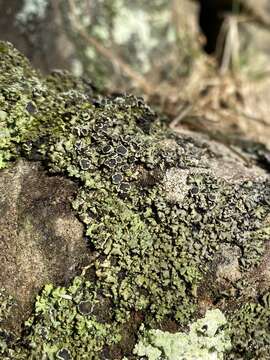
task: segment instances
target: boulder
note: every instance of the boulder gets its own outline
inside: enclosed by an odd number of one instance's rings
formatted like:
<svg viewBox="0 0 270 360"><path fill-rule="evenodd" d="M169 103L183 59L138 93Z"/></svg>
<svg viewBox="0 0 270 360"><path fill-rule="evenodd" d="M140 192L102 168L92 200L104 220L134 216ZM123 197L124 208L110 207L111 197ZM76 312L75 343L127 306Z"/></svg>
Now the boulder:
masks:
<svg viewBox="0 0 270 360"><path fill-rule="evenodd" d="M0 149L1 224L1 241L3 274L9 273L13 281L1 276L2 297L0 350L4 359L84 359L138 359L139 353L153 360L172 353L166 339L173 339L173 351L179 338L187 344L191 335L195 345L193 350L220 359L265 358L269 353L269 254L270 214L269 153L264 153L264 169L260 165L261 159L256 149L230 147L212 140L201 134L176 133L169 129L164 118L158 115L140 98L129 95L101 96L86 79L78 79L65 72L55 72L46 78L38 76L24 57L9 44L0 43L0 122L1 126ZM13 328L15 303L30 304L35 293L36 298L30 315L21 317L22 331L16 333ZM159 341L165 351L160 355ZM87 240L88 248L84 244L83 233ZM191 356L189 344L186 356ZM81 273L74 273L79 266ZM179 333L172 337L169 333Z"/></svg>

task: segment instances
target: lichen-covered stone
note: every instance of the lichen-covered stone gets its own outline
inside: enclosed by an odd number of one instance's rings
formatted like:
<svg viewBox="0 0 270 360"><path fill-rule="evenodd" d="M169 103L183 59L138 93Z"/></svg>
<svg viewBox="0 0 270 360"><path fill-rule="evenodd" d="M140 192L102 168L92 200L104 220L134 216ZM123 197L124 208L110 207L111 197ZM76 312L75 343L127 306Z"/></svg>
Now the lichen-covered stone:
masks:
<svg viewBox="0 0 270 360"><path fill-rule="evenodd" d="M97 94L89 82L75 78L64 72L56 72L45 79L40 78L23 58L9 45L1 43L0 48L0 95L2 134L0 141L1 167L10 167L21 157L33 161L40 161L51 176L65 176L77 184L78 188L71 202L75 213L84 226L90 249L95 251L95 255L87 268L66 287L47 285L37 297L34 310L24 326L24 331L17 341L7 340L6 331L2 337L2 357L15 359L69 357L76 359L120 359L125 356L134 360L133 350L138 338L139 326L144 323L145 327L165 331L182 331L193 321L203 316L206 310L220 308L228 320L227 330L232 336L232 354L239 349L231 325L238 322L244 326L245 316L253 318L248 303L259 304L261 295L268 294L269 265L268 256L270 200L269 175L255 164L248 166L241 156L222 145L197 136L174 134L142 99L127 95L108 97ZM268 348L268 336L260 337L261 353ZM258 344L255 338L251 352L255 357ZM260 322L260 329L267 335L265 322ZM258 307L260 315L264 313L264 307ZM242 335L244 345L249 339ZM253 160L246 154L245 159Z"/></svg>
<svg viewBox="0 0 270 360"><path fill-rule="evenodd" d="M196 58L200 55L200 51L198 39L197 10L196 4L187 0L171 2L164 0L153 1L129 0L95 0L90 3L84 0L74 0L71 7L67 1L61 1L63 21L69 37L76 49L75 55L77 60L74 64L73 70L77 73L95 77L102 84L114 89L129 89L137 86L136 79L129 76L119 64L119 59L129 67L135 73L157 83L163 81L174 83L176 78L181 78L191 71ZM107 55L96 46L88 39L94 39L107 51ZM83 37L77 27L78 23L84 35Z"/></svg>

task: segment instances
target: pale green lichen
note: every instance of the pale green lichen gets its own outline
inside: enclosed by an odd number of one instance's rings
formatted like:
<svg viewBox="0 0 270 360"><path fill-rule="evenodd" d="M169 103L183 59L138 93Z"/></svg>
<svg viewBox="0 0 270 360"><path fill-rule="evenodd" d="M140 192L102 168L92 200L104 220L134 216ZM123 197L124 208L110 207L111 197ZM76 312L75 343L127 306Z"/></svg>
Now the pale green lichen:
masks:
<svg viewBox="0 0 270 360"><path fill-rule="evenodd" d="M0 324L8 318L9 314L11 311L14 304L14 299L8 294L4 288L0 288Z"/></svg>
<svg viewBox="0 0 270 360"><path fill-rule="evenodd" d="M72 203L73 208L85 227L85 233L89 243L96 256L88 271L68 286L61 288L47 286L37 299L34 312L26 323L22 338L6 347L3 355L18 359L54 357L62 354L97 359L130 356L137 340L137 331L141 323L152 328L164 328L169 320L178 328L186 326L197 317L198 303L212 263L223 247L237 247L242 252L238 270L241 274L253 270L261 261L269 235L265 222L270 212L270 189L268 179L232 183L214 175L207 167L216 156L205 143L172 133L142 99L127 95L108 97L97 95L90 83L83 79L77 79L64 72L55 72L46 79L40 79L24 58L9 45L0 43L0 95L1 117L5 136L0 138L0 150L3 166L10 166L14 160L22 156L30 160L40 160L51 174L66 176L78 183L79 189ZM207 294L213 303L234 303L239 298L246 299L244 280L240 277L234 285L237 291L221 291L217 282L207 284ZM185 194L175 199L168 197L164 187L166 177L175 167L185 170L184 183Z"/></svg>
<svg viewBox="0 0 270 360"><path fill-rule="evenodd" d="M13 297L9 295L7 291L3 288L0 288L0 355L4 355L7 351L8 353L9 344L14 340L11 334L4 330L3 326L9 317L13 310L16 303L13 298ZM3 357L1 356L1 360Z"/></svg>
<svg viewBox="0 0 270 360"><path fill-rule="evenodd" d="M224 353L231 349L231 344L228 336L223 329L227 322L225 317L219 309L213 310L207 311L204 318L198 320L190 326L190 331L188 334L182 333L171 333L158 330L153 330L145 331L143 337L134 349L134 353L140 357L146 356L150 360L158 360L162 359L171 360L193 360L197 359L204 360L220 360L224 359Z"/></svg>
<svg viewBox="0 0 270 360"><path fill-rule="evenodd" d="M116 58L115 62L102 55L96 47L88 44L75 30L68 15L69 11L75 11L69 8L66 1L62 0L62 11L66 28L68 29L67 33L76 49L75 57L81 63L82 73L104 85L115 88L117 82L122 89L124 80L125 88L129 86L135 87L131 80L123 71L119 72L118 65L118 58L129 65L133 70L140 74L151 77L157 81L159 76L169 81L174 80L176 76L180 76L191 69L195 57L199 56L200 52L196 36L192 35L192 41L190 33L185 28L190 26L185 24L187 20L181 5L176 16L172 16L171 8L166 0L153 1L129 0L93 0L89 6L88 0L75 0L75 7L76 15L86 34L98 41ZM180 67L175 65L181 63ZM182 32L179 28L181 25Z"/></svg>
<svg viewBox="0 0 270 360"><path fill-rule="evenodd" d="M48 0L23 0L23 5L21 9L18 13L16 17L16 20L20 23L24 25L25 25L30 21L34 19L41 20L45 17L46 11L49 3Z"/></svg>
<svg viewBox="0 0 270 360"><path fill-rule="evenodd" d="M42 293L37 297L34 316L29 319L26 323L27 339L30 349L30 353L53 355L65 348L70 354L70 358L79 359L89 358L90 355L92 359L99 359L99 354L105 343L109 346L120 341L120 328L113 325L107 308L111 300L104 298L96 292L93 283L85 280L81 277L77 277L68 288L54 288L53 285L46 285ZM37 324L36 322L37 317L39 319Z"/></svg>

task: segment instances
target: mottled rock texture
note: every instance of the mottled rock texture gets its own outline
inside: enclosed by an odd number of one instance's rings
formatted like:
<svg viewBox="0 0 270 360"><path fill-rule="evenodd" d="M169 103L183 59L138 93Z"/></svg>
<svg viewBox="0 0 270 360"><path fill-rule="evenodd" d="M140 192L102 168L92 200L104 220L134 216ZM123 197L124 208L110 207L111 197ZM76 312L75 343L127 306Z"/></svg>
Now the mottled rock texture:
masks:
<svg viewBox="0 0 270 360"><path fill-rule="evenodd" d="M46 74L55 68L64 68L68 69L72 67L72 55L74 52L74 48L69 40L68 40L62 25L60 9L59 8L60 0L12 0L8 1L4 0L0 0L1 15L0 24L0 39L6 41L10 41L29 59L34 67Z"/></svg>
<svg viewBox="0 0 270 360"><path fill-rule="evenodd" d="M83 237L83 226L76 218L70 207L70 202L76 191L76 186L70 181L58 176L49 177L38 163L32 163L20 160L14 167L2 171L0 177L0 195L1 213L0 226L1 230L0 241L0 258L1 266L0 283L17 302L17 311L20 310L19 318L13 317L14 321L11 325L18 331L23 320L28 316L36 294L42 286L51 281L63 285L71 278L75 276L77 268L87 263L87 253L86 242Z"/></svg>
<svg viewBox="0 0 270 360"><path fill-rule="evenodd" d="M138 77L145 75L156 78L156 86L161 77L167 81L174 81L175 77L182 76L187 73L193 62L192 57L194 53L198 53L198 45L195 39L198 32L196 24L196 4L188 0L181 0L181 2L160 0L156 1L118 0L96 0L92 1L84 0L14 0L8 1L0 0L0 7L3 15L0 20L0 40L10 41L25 55L29 58L35 68L47 73L54 68L62 68L69 69L76 74L93 76L98 84L118 90L141 87L131 75L124 70L120 63L125 63Z"/></svg>
<svg viewBox="0 0 270 360"><path fill-rule="evenodd" d="M229 359L260 359L269 355L269 252L270 190L268 169L260 169L256 152L250 154L239 148L233 150L199 135L177 134L168 129L164 120L139 98L128 95L105 97L98 94L88 81L57 71L45 79L37 75L26 60L10 44L0 43L0 122L1 126L0 149L0 161L2 182L14 171L15 183L7 180L11 199L16 198L16 178L28 183L25 195L22 191L16 206L9 204L3 212L17 211L17 226L22 230L14 239L23 243L25 252L31 253L30 263L18 276L30 285L32 295L44 281L51 281L38 294L31 314L25 322L21 334L12 335L8 326L14 303L21 295L3 283L1 312L1 352L4 359L85 359L137 359L134 350L142 328L175 332L186 331L190 323L204 316L207 310L218 309L226 316L223 329L232 347L220 346L225 351L219 356ZM76 266L84 257L92 256L80 274L64 286L56 286L72 275L73 262L63 258L60 268L57 259L64 256L63 244L68 244L66 251L71 254ZM87 250L75 228L82 229L67 205L68 194L74 214L83 226L88 245ZM45 269L39 282L30 282L41 252L41 268ZM26 263L20 246L15 257ZM36 236L28 238L29 226ZM8 247L5 252L14 256L14 250ZM36 201L41 203L40 197L44 196L44 203L37 207ZM40 210L39 216L34 217L35 208ZM52 236L47 240L44 236L47 232ZM6 260L6 269L13 266ZM28 169L20 175L20 168ZM9 225L4 221L3 229Z"/></svg>

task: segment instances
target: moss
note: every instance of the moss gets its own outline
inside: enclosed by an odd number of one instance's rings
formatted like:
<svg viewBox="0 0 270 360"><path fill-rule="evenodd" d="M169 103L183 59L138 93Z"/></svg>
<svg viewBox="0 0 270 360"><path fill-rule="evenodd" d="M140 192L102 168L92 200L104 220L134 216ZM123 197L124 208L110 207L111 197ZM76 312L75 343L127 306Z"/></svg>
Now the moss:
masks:
<svg viewBox="0 0 270 360"><path fill-rule="evenodd" d="M153 111L139 98L126 95L111 97L97 95L91 84L82 79L76 79L63 72L54 73L46 79L42 79L30 69L28 63L9 45L0 44L0 65L5 70L0 73L0 82L5 85L0 88L1 118L6 136L0 139L0 153L2 157L2 167L11 165L13 160L21 156L31 160L40 160L51 174L65 175L79 184L79 190L72 202L73 209L85 226L85 233L96 256L88 271L65 288L46 287L37 299L33 316L27 321L22 339L7 348L5 354L14 358L28 358L66 356L97 359L101 357L113 358L132 355L132 344L127 345L124 328L137 313L135 329L143 322L148 327L165 327L170 320L177 328L183 328L198 316L201 287L211 265L222 246L237 246L241 251L240 273L247 273L259 264L265 251L265 242L269 236L265 222L269 212L269 182L259 178L255 181L231 183L217 177L208 167L215 155L207 145L191 138L176 135L168 130ZM166 187L167 175L174 169L184 173L182 177L184 193L177 200L169 196ZM232 292L228 295L231 301L246 294L239 279L238 293ZM216 288L210 284L212 301L216 300Z"/></svg>
<svg viewBox="0 0 270 360"><path fill-rule="evenodd" d="M172 334L168 332L164 332L160 330L152 330L145 332L144 336L136 346L133 352L140 357L145 356L150 360L166 359L170 360L199 359L203 360L214 359L223 359L224 352L230 350L231 346L229 337L226 334L224 330L224 325L226 324L226 320L223 314L218 310L211 310L206 313L205 317L197 321L190 326L190 331L188 334L182 333L176 333Z"/></svg>

